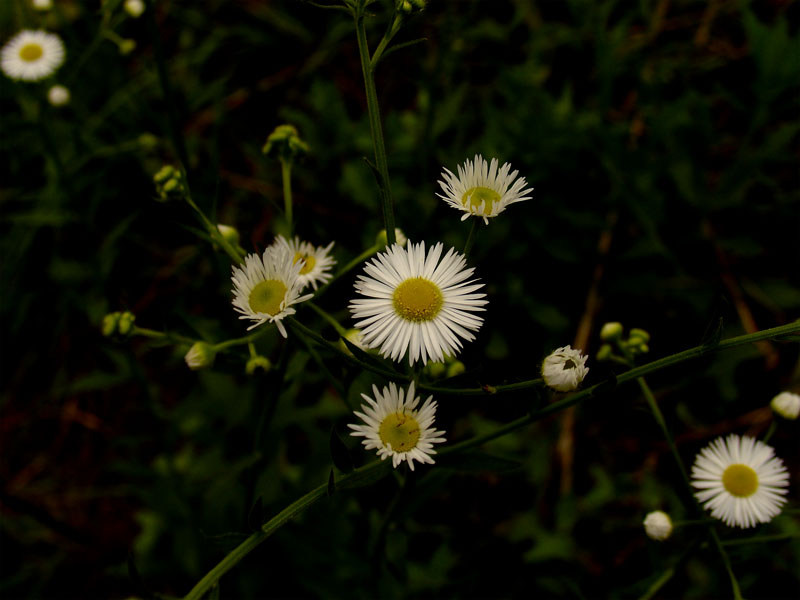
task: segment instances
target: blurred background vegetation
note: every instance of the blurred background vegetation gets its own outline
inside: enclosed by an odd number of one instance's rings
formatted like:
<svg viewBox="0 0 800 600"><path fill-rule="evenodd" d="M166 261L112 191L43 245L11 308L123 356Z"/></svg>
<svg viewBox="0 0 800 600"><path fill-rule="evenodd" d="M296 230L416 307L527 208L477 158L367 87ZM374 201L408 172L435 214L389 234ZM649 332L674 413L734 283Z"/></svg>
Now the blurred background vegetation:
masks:
<svg viewBox="0 0 800 600"><path fill-rule="evenodd" d="M296 233L318 245L335 239L334 255L342 265L370 246L382 226L375 182L362 157L373 155L352 19L299 1L159 0L138 19L126 18L118 3L56 0L54 11L36 14L25 0L0 1L2 43L22 28L46 28L63 36L68 60L53 79L72 90L71 105L57 110L45 103L47 85L0 81L0 212L2 361L2 597L87 598L185 594L204 573L262 522L329 476L329 432L336 427L359 465L375 458L346 435L351 406L378 377L358 372L322 349L318 356L345 387L337 392L299 341L268 333L258 349L286 371L247 377L245 348L219 355L213 371L191 372L182 359L188 347L103 339L98 326L107 311L132 310L139 325L215 342L245 334L230 304L230 260L208 244L186 204L156 202L152 176L163 163L177 164L155 61L154 32L162 41L194 198L213 218L238 228L249 252L271 243L282 204L280 167L260 154L265 138L279 123L293 122L312 150L294 177ZM649 330L652 359L695 345L723 318L725 337L782 324L800 317L799 5L793 1L607 0L432 1L403 28L396 41L427 40L388 56L376 72L399 227L412 239L463 247L470 224L435 196L442 166L452 169L477 153L511 162L535 189L532 200L512 207L480 231L470 260L487 286L490 302L479 338L463 350L467 373L446 385L475 386L536 378L540 362L555 347L572 343L594 354L605 320ZM630 386L491 443L483 459L424 468L390 511L399 483L391 477L358 492L336 494L278 532L221 581L221 597L405 598L639 597L664 571L677 564L675 575L657 597L729 597L731 591L717 553L703 544L677 563L703 532L687 526L661 545L644 537L640 522L651 509L690 519L679 475L637 388ZM650 380L686 465L712 437L732 432L759 436L769 425L771 396L798 385L798 345L776 342L742 347L661 372ZM797 593L798 543L786 540L728 547L747 598L787 597ZM532 393L439 399L438 426L457 442L527 413ZM797 533L798 424L783 422L771 442L794 476L787 513L749 533L720 527L724 539ZM354 272L334 284L319 303L347 325ZM374 48L391 14L387 3L377 3L368 30ZM335 332L311 310L299 309L298 319L335 340ZM590 358L588 384L602 380L610 369ZM123 55L110 31L137 44ZM256 440L256 424L266 411L267 434Z"/></svg>

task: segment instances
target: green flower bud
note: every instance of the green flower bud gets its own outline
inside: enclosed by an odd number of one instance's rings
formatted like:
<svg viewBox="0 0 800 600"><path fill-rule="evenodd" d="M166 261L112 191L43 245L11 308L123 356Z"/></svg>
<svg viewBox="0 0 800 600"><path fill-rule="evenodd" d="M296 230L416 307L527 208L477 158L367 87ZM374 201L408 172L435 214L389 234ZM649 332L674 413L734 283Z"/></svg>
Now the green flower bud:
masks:
<svg viewBox="0 0 800 600"><path fill-rule="evenodd" d="M250 358L246 364L245 372L249 375L253 375L257 369L262 369L265 374L272 369L272 362L267 358L261 355L257 355Z"/></svg>
<svg viewBox="0 0 800 600"><path fill-rule="evenodd" d="M153 150L158 146L159 142L159 138L153 134L148 132L144 132L138 136L137 141L141 147L147 150Z"/></svg>
<svg viewBox="0 0 800 600"><path fill-rule="evenodd" d="M775 413L786 419L795 420L800 416L800 395L788 391L784 391L775 396L771 401L770 406Z"/></svg>
<svg viewBox="0 0 800 600"><path fill-rule="evenodd" d="M387 234L385 229L382 229L378 234L375 239L375 243L377 246L384 247L387 245ZM404 234L399 228L395 228L395 235L396 243L401 246L405 246L408 240Z"/></svg>
<svg viewBox="0 0 800 600"><path fill-rule="evenodd" d="M217 227L220 233L225 240L235 247L239 245L240 237L239 233L234 227L222 224L218 224Z"/></svg>
<svg viewBox="0 0 800 600"><path fill-rule="evenodd" d="M370 351L363 343L361 330L353 328L347 330L344 337L351 343L366 352ZM340 339L338 343L340 348L346 353L352 356L352 352L344 342Z"/></svg>
<svg viewBox="0 0 800 600"><path fill-rule="evenodd" d="M430 361L425 365L424 369L428 376L432 378L440 378L444 376L446 371L446 367L444 363L438 362Z"/></svg>
<svg viewBox="0 0 800 600"><path fill-rule="evenodd" d="M603 341L613 341L620 338L623 332L623 327L621 323L617 322L609 322L604 324L600 332L600 336Z"/></svg>
<svg viewBox="0 0 800 600"><path fill-rule="evenodd" d="M154 183L158 184L162 184L176 176L177 172L173 166L169 165L165 165L154 175L153 179Z"/></svg>
<svg viewBox="0 0 800 600"><path fill-rule="evenodd" d="M466 371L466 368L462 361L454 360L447 368L446 377L454 377L463 373Z"/></svg>
<svg viewBox="0 0 800 600"><path fill-rule="evenodd" d="M608 344L603 344L598 351L596 355L596 360L603 362L610 360L612 358L613 352L612 347Z"/></svg>
<svg viewBox="0 0 800 600"><path fill-rule="evenodd" d="M297 130L294 126L287 124L277 126L268 137L265 144L262 149L262 153L274 158L279 158L290 161L296 157L301 157L309 152L309 146L301 139Z"/></svg>
<svg viewBox="0 0 800 600"><path fill-rule="evenodd" d="M128 311L123 312L115 312L107 314L103 319L101 327L102 334L107 337L116 336L125 337L131 334L135 320L135 316Z"/></svg>
<svg viewBox="0 0 800 600"><path fill-rule="evenodd" d="M124 39L119 42L118 46L119 52L123 55L128 55L136 49L137 45L136 41L132 39Z"/></svg>
<svg viewBox="0 0 800 600"><path fill-rule="evenodd" d="M646 343L650 341L650 334L646 331L642 329L638 328L631 328L629 336L629 343Z"/></svg>
<svg viewBox="0 0 800 600"><path fill-rule="evenodd" d="M153 179L156 185L156 190L161 201L167 201L174 198L178 198L183 196L185 192L181 172L169 165L165 165L154 175Z"/></svg>
<svg viewBox="0 0 800 600"><path fill-rule="evenodd" d="M214 346L205 342L200 341L194 343L184 357L186 362L190 369L197 370L207 368L212 366L217 352Z"/></svg>

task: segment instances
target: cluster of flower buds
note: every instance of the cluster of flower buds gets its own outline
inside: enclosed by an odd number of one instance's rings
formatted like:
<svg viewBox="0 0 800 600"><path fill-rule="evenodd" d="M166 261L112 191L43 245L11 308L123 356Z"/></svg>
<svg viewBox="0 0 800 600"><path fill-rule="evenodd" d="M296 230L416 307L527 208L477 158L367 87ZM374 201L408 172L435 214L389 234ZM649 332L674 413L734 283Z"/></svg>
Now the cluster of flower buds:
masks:
<svg viewBox="0 0 800 600"><path fill-rule="evenodd" d="M603 325L600 335L601 339L605 342L598 351L596 358L600 361L604 361L620 359L614 355L613 343L627 356L635 356L649 352L649 348L648 343L650 339L650 334L645 330L638 328L631 328L627 339L623 339L624 328L620 322L608 322Z"/></svg>
<svg viewBox="0 0 800 600"><path fill-rule="evenodd" d="M122 312L115 312L107 314L103 319L101 330L103 335L107 337L115 336L118 337L127 337L132 333L135 320L135 315L128 311Z"/></svg>
<svg viewBox="0 0 800 600"><path fill-rule="evenodd" d="M291 161L297 158L305 156L309 151L309 146L301 139L297 130L294 126L287 124L277 126L268 137L265 144L262 149L262 153L274 158L279 158L286 161Z"/></svg>
<svg viewBox="0 0 800 600"><path fill-rule="evenodd" d="M427 362L424 368L424 372L432 379L440 379L454 377L465 372L466 368L463 362L450 355L446 354L444 357L444 362L439 362L431 361Z"/></svg>
<svg viewBox="0 0 800 600"><path fill-rule="evenodd" d="M165 165L154 175L153 179L160 200L165 202L171 199L180 198L184 196L185 190L181 173L171 165Z"/></svg>

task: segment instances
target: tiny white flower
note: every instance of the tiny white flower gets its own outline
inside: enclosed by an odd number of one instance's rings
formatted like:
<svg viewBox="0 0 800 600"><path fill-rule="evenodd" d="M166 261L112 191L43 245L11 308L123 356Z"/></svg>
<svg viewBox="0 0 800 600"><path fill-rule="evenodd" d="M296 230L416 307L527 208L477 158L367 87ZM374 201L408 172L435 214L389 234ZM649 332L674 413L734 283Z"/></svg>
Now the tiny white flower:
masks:
<svg viewBox="0 0 800 600"><path fill-rule="evenodd" d="M280 321L285 317L296 313L292 306L310 299L312 294L300 296L302 285L298 277L302 264L293 262L293 257L284 247L272 246L265 250L262 256L250 254L245 257L244 267L234 266L232 275L234 297L233 304L236 311L241 313L239 319L248 319L254 321L249 330L266 322L275 323L283 337L287 337L286 329Z"/></svg>
<svg viewBox="0 0 800 600"><path fill-rule="evenodd" d="M301 241L299 237L288 240L279 234L273 244L284 247L292 254L294 263L300 263L299 279L303 287L310 285L316 292L318 284L326 284L332 277L331 270L336 261L330 254L334 241L324 247L316 247L309 242Z"/></svg>
<svg viewBox="0 0 800 600"><path fill-rule="evenodd" d="M31 0L31 4L34 9L38 11L46 11L51 9L53 5L52 0Z"/></svg>
<svg viewBox="0 0 800 600"><path fill-rule="evenodd" d="M133 18L137 18L143 14L145 7L143 0L125 0L124 5L124 9L127 14Z"/></svg>
<svg viewBox="0 0 800 600"><path fill-rule="evenodd" d="M800 414L800 395L788 391L784 391L774 397L770 404L773 411L784 418L791 420L797 419Z"/></svg>
<svg viewBox="0 0 800 600"><path fill-rule="evenodd" d="M35 81L43 79L53 74L63 63L65 56L65 49L62 41L57 35L40 30L22 30L4 45L0 54L0 67L7 76L12 79L27 81Z"/></svg>
<svg viewBox="0 0 800 600"><path fill-rule="evenodd" d="M643 523L647 536L654 540L661 541L666 540L671 535L673 528L672 522L668 514L662 511L654 511L647 514Z"/></svg>
<svg viewBox="0 0 800 600"><path fill-rule="evenodd" d="M48 91L48 100L51 105L55 107L60 107L69 103L70 99L70 93L69 89L61 85L53 85Z"/></svg>
<svg viewBox="0 0 800 600"><path fill-rule="evenodd" d="M350 435L365 438L362 442L366 449L377 449L379 457L384 460L391 455L394 469L403 461L407 461L409 468L414 471L414 462L433 464L432 454L436 454L432 444L445 442L444 432L433 428L437 404L430 395L421 408L417 408L421 397L415 396L415 385L412 381L406 392L392 383L380 392L376 385L372 386L374 398L361 394L367 404L361 406L361 412L353 411L365 424L347 424L352 431Z"/></svg>
<svg viewBox="0 0 800 600"><path fill-rule="evenodd" d="M545 383L550 387L561 392L573 391L579 387L589 370L585 365L588 356L583 356L580 350L573 349L568 345L555 350L544 360L541 371Z"/></svg>
<svg viewBox="0 0 800 600"><path fill-rule="evenodd" d="M438 243L426 252L424 241L416 245L409 241L405 249L396 243L365 264L364 275L359 275L355 286L356 292L365 297L352 300L349 306L357 328L361 329L364 343L368 348L379 348L382 356L398 361L408 352L409 365L420 359L424 365L430 359L443 361L446 354L455 355L461 348L460 338L470 341L476 338L472 332L480 329L483 319L471 313L485 310L485 293L475 293L484 286L471 278L475 268L466 268L466 258L452 247L442 259L443 243Z"/></svg>
<svg viewBox="0 0 800 600"><path fill-rule="evenodd" d="M705 508L710 508L712 516L725 522L728 526L746 528L770 521L780 510L786 499L789 475L781 459L775 456L773 448L753 438L732 434L725 438L717 438L697 455L692 470L692 486L698 489L694 494Z"/></svg>
<svg viewBox="0 0 800 600"><path fill-rule="evenodd" d="M498 160L494 157L489 164L481 155L476 155L474 161L467 159L463 165L458 165L458 177L445 167L442 173L443 180L438 182L445 194L436 194L452 207L466 213L461 217L462 222L470 216L482 217L486 225L489 219L495 217L511 204L530 199L526 194L532 191L532 188L526 188L527 183L524 177L517 177L518 171L511 172L511 163L505 163L498 169Z"/></svg>

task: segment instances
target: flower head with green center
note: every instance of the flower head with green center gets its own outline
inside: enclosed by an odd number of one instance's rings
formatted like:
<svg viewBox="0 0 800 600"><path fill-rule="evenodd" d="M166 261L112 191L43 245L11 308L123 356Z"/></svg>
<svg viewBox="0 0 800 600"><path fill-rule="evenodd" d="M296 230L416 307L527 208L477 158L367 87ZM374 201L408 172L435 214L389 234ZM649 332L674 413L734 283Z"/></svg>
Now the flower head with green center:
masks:
<svg viewBox="0 0 800 600"><path fill-rule="evenodd" d="M437 404L430 395L421 408L417 409L421 397L415 396L415 385L413 381L406 391L392 383L381 392L373 385L374 399L362 393L362 397L367 403L358 411L354 412L365 424L348 424L352 436L365 438L362 442L367 449L377 449L379 457L384 460L391 455L394 469L405 459L413 472L414 461L431 464L435 463L430 454L436 454L432 444L447 441L442 436L445 432L433 429Z"/></svg>
<svg viewBox="0 0 800 600"><path fill-rule="evenodd" d="M399 361L408 351L409 365L420 359L424 365L430 359L442 362L447 354L455 355L461 348L461 338L469 341L475 339L473 332L481 327L483 320L473 312L485 310L485 294L476 292L484 286L471 278L475 268L466 268L466 258L452 248L442 259L443 245L439 242L426 253L425 244L408 242L405 248L395 244L365 264L364 271L355 284L356 291L366 298L355 298L349 306L357 328L362 329L363 343L370 348L378 348L381 354Z"/></svg>
<svg viewBox="0 0 800 600"><path fill-rule="evenodd" d="M774 456L773 448L753 438L732 434L725 438L718 438L698 454L692 469L692 486L698 489L694 494L706 509L710 507L712 516L721 520L730 526L745 528L768 522L780 512L780 507L785 503L789 476L781 459Z"/></svg>
<svg viewBox="0 0 800 600"><path fill-rule="evenodd" d="M308 242L301 241L299 237L289 240L278 234L273 245L284 247L292 254L294 262L302 264L298 276L303 288L310 284L316 292L318 284L326 284L332 277L331 270L336 261L330 254L334 241L324 247L316 247Z"/></svg>
<svg viewBox="0 0 800 600"><path fill-rule="evenodd" d="M489 164L481 155L476 155L474 161L467 159L463 165L458 165L458 177L445 167L442 173L443 180L438 182L445 194L436 194L454 208L463 211L462 221L471 216L481 217L487 225L488 220L503 212L508 205L530 199L526 194L532 191L532 188L526 188L527 183L524 177L517 177L518 171L511 172L511 163L505 163L498 169L498 160L494 157Z"/></svg>
<svg viewBox="0 0 800 600"><path fill-rule="evenodd" d="M544 360L541 371L546 384L557 391L565 392L577 389L590 369L585 366L588 356L583 356L580 350L573 349L569 345L555 350Z"/></svg>
<svg viewBox="0 0 800 600"><path fill-rule="evenodd" d="M64 63L65 51L63 42L57 35L40 30L22 30L4 45L0 54L0 69L11 79L27 81L38 81L51 75Z"/></svg>
<svg viewBox="0 0 800 600"><path fill-rule="evenodd" d="M255 321L248 330L267 322L275 323L283 337L288 337L285 328L281 322L283 318L296 312L292 305L311 299L312 294L299 296L303 286L298 276L303 265L299 262L294 262L292 254L285 247L273 245L266 249L262 256L255 254L246 255L244 267L234 266L232 276L234 297L233 302L235 310L241 313L239 318Z"/></svg>

